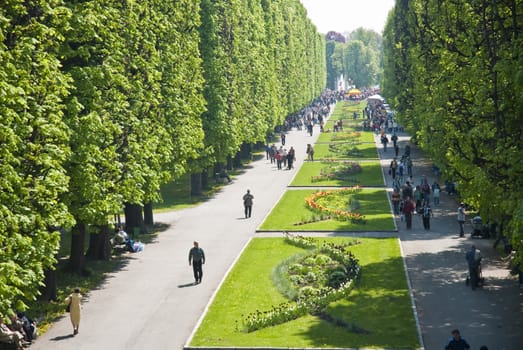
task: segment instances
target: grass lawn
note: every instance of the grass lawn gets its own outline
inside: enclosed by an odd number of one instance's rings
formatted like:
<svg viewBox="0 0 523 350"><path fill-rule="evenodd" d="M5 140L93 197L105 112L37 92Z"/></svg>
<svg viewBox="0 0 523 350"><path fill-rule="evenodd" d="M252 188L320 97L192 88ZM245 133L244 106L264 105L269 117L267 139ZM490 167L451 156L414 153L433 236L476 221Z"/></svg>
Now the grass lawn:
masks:
<svg viewBox="0 0 523 350"><path fill-rule="evenodd" d="M339 141L347 141L370 142L375 142L374 137L374 133L370 131L359 132L360 137L355 137L353 136L357 129L353 127L344 127L343 131L334 133L335 132L328 132L321 133L317 140L317 143L327 143ZM329 128L332 130L332 124ZM331 120L327 124L331 123Z"/></svg>
<svg viewBox="0 0 523 350"><path fill-rule="evenodd" d="M361 166L362 171L351 176L351 178L358 180L360 182L346 181L339 179L327 179L312 182L312 176L318 176L321 170L337 164L337 162L326 162L316 161L314 162L305 162L301 167L291 184L291 186L352 186L357 185L369 187L370 186L384 186L384 182L380 163L376 161L362 161L357 163Z"/></svg>
<svg viewBox="0 0 523 350"><path fill-rule="evenodd" d="M361 113L366 104L365 101L358 102L350 101L339 101L336 105L334 110L330 117L330 120L335 120L342 119L353 120L353 112L357 112L360 119L361 117Z"/></svg>
<svg viewBox="0 0 523 350"><path fill-rule="evenodd" d="M414 349L419 347L417 334L401 257L397 239L358 239L361 243L349 248L362 266L362 275L355 288L348 297L331 304L327 310L329 314L354 324L368 332L368 334L356 333L334 325L315 316L309 315L289 322L248 333L241 331L243 316L257 310L264 311L289 300L281 294L273 283L271 277L273 270L280 262L305 250L288 244L281 238L254 238L227 277L190 343L191 346L214 347L296 347L383 348ZM340 243L351 239L345 238L326 238L322 240Z"/></svg>
<svg viewBox="0 0 523 350"><path fill-rule="evenodd" d="M361 156L351 156L347 154L339 153L331 151L328 144L316 144L314 147L314 156L315 160L326 159L374 159L378 160L378 156L375 144L373 143L361 143L354 146L361 152ZM339 141L336 145L340 145Z"/></svg>
<svg viewBox="0 0 523 350"><path fill-rule="evenodd" d="M364 189L353 197L360 202L360 209L355 210L365 216L366 223L362 224L357 224L350 221L340 221L332 219L323 220L300 225L294 225L321 216L309 209L306 204L305 198L319 191L316 190L288 190L283 196L260 227L260 230L289 231L353 231L357 232L368 231L392 231L395 229L386 192L384 189Z"/></svg>

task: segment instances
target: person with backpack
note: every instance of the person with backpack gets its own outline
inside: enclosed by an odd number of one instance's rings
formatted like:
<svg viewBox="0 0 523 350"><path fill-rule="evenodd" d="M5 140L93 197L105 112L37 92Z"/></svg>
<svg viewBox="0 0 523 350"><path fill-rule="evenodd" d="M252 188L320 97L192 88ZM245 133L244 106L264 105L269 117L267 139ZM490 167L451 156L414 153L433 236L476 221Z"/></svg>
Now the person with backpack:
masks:
<svg viewBox="0 0 523 350"><path fill-rule="evenodd" d="M430 220L433 214L432 215L432 210L431 208L428 200L427 199L424 203L424 204L421 211L423 224L425 230L430 230Z"/></svg>
<svg viewBox="0 0 523 350"><path fill-rule="evenodd" d="M452 336L448 341L447 345L445 346L445 350L470 350L471 348L467 341L463 338L462 338L458 329L454 329L451 333Z"/></svg>

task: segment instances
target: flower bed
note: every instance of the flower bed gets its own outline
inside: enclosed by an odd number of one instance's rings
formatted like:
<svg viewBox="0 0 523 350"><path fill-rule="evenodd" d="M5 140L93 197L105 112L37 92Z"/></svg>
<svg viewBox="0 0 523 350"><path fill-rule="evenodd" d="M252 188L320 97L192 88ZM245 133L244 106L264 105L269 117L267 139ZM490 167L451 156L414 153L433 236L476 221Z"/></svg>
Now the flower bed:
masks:
<svg viewBox="0 0 523 350"><path fill-rule="evenodd" d="M340 132L336 132L332 134L331 141L342 141L352 139L357 139L361 136L361 132L357 131L344 132L342 131Z"/></svg>
<svg viewBox="0 0 523 350"><path fill-rule="evenodd" d="M361 172L362 169L359 163L355 162L346 161L344 162L331 163L335 165L330 165L320 170L320 175L314 176L311 177L311 181L314 182L325 180L330 180L335 179L343 181L350 182L357 184L360 182L358 179L350 177L353 175Z"/></svg>
<svg viewBox="0 0 523 350"><path fill-rule="evenodd" d="M313 249L310 254L304 256L296 263L283 269L293 285L299 291L295 300L275 306L266 312L258 310L246 316L243 321L244 331L250 332L287 322L309 314L316 315L323 314L330 303L348 296L354 286L354 282L360 275L361 269L357 259L345 248L360 242L356 241L341 245L324 242L318 243L314 240L285 233L285 242L308 249Z"/></svg>
<svg viewBox="0 0 523 350"><path fill-rule="evenodd" d="M345 142L341 143L333 143L329 144L329 151L335 153L340 154L344 156L351 157L363 157L364 153L356 146L360 143L358 142Z"/></svg>
<svg viewBox="0 0 523 350"><path fill-rule="evenodd" d="M347 188L340 190L319 191L306 198L305 199L307 206L314 211L328 215L337 220L347 221L349 220L354 223L363 224L365 223L365 217L359 213L354 211L355 207L351 208L351 210L344 210L339 208L326 206L336 200L336 197L345 196L349 196L349 204L351 204L353 199L352 196L360 192L362 187L356 186L354 187ZM357 204L355 200L353 204Z"/></svg>

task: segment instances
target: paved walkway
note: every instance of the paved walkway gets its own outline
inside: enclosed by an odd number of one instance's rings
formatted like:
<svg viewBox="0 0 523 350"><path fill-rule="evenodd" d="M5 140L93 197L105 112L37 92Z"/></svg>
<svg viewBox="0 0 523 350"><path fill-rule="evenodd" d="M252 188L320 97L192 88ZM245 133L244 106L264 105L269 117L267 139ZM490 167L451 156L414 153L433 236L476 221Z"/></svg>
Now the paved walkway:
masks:
<svg viewBox="0 0 523 350"><path fill-rule="evenodd" d="M88 295L83 305L80 334L72 338L70 322L66 315L32 345L31 349L75 350L92 349L136 350L149 349L163 350L183 348L212 295L242 249L282 195L306 156L306 144L316 141L318 133L317 127L312 138L303 131L288 132L286 147L295 147L297 160L294 170L279 171L264 159L253 162L245 173L237 177L232 184L226 186L210 200L195 208L156 215L155 220L168 224L169 228L142 252L134 255L122 270L110 275L105 284ZM483 290L471 291L464 282L466 268L464 250L472 239L458 239L456 233L455 202L443 194L441 199L442 205L436 209L430 233L423 231L420 218L415 218L413 230L408 232L398 222L399 232L420 319L425 349L441 349L452 328L459 327L475 349L485 343L492 349L516 350L521 348L523 333L522 292L495 256L489 241L475 240L485 256L484 269L487 284ZM204 266L203 283L192 286L193 278L187 256L194 240L198 240L205 251L207 262ZM254 195L253 217L244 220L241 198L248 188ZM415 178L422 173L429 175L430 164L420 165L422 156L414 147L415 167ZM384 167L388 167L389 155L381 153ZM378 236L383 233L366 233L365 236Z"/></svg>

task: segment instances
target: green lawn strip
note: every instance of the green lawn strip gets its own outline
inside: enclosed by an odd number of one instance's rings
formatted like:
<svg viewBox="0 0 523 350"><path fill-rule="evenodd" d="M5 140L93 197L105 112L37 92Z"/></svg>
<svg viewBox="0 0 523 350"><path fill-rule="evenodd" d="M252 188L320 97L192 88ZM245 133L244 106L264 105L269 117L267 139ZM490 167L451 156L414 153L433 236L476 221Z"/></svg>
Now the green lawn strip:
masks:
<svg viewBox="0 0 523 350"><path fill-rule="evenodd" d="M254 238L227 277L189 345L207 347L215 346L224 347L341 347L349 347L354 348L369 347L413 349L419 346L407 285L397 239L358 239L362 243L349 248L359 260L362 270L362 277L348 298L331 304L327 310L329 314L351 323L369 332L361 334L336 326L317 317L309 315L295 320L249 333L241 331L243 317L257 310L266 311L288 300L281 295L271 279L272 270L282 261L296 254L303 253L303 249L285 243L283 238ZM346 238L324 238L328 242L340 243L352 239Z"/></svg>
<svg viewBox="0 0 523 350"><path fill-rule="evenodd" d="M357 128L353 127L344 127L342 131L338 132L328 132L321 133L317 140L317 143L345 142L347 141L368 142L370 143L375 142L374 133L370 131L357 131ZM360 136L356 137L353 136L355 132L359 132ZM332 131L333 129L332 125L325 129L327 130L328 128ZM330 122L326 123L329 124Z"/></svg>
<svg viewBox="0 0 523 350"><path fill-rule="evenodd" d="M360 209L355 211L365 216L366 222L363 224L352 223L351 221L340 221L333 219L320 220L321 214L315 212L308 208L305 199L319 190L288 190L283 196L260 227L260 230L277 231L350 231L358 232L369 231L391 231L395 230L393 219L389 209L390 207L385 189L364 189L353 197L360 202ZM313 222L297 225L296 224L315 220L319 220Z"/></svg>
<svg viewBox="0 0 523 350"><path fill-rule="evenodd" d="M377 161L356 161L361 167L361 172L351 175L350 178L357 180L360 182L347 181L340 179L329 179L312 181L312 177L320 175L322 169L328 169L342 162L326 162L316 161L314 162L305 162L301 167L292 182L290 186L313 186L317 187L322 186L352 186L357 185L369 187L384 186L381 164Z"/></svg>
<svg viewBox="0 0 523 350"><path fill-rule="evenodd" d="M353 120L353 113L356 112L358 113L358 117L361 118L361 113L366 103L363 101L356 103L352 101L339 101L336 105L334 110L330 117L331 120L345 119L349 120Z"/></svg>
<svg viewBox="0 0 523 350"><path fill-rule="evenodd" d="M316 144L314 147L314 160L329 159L378 159L378 155L376 147L374 143L361 143L354 145L361 153L361 156L352 156L348 154L344 154L331 151L328 144ZM336 145L342 144L337 142Z"/></svg>

